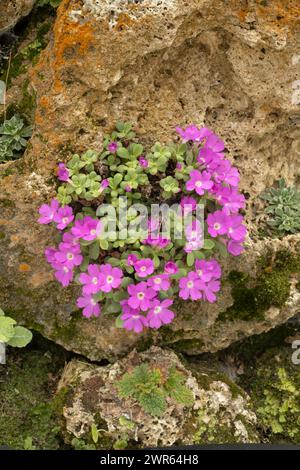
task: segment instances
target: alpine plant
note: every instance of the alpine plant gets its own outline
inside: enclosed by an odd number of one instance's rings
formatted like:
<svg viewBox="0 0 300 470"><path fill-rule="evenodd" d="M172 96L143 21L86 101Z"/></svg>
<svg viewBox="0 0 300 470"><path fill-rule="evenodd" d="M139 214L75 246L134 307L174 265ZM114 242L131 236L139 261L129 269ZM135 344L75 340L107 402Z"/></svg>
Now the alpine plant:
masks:
<svg viewBox="0 0 300 470"><path fill-rule="evenodd" d="M221 267L217 258L228 255L237 256L242 253L247 232L240 211L245 208L245 199L238 189L240 177L239 172L224 155L225 143L208 128L191 125L184 129L176 128L180 138L168 145L157 143L147 152L141 144L137 142L130 123L118 123L112 134L104 136L102 148L98 151L89 150L81 156L76 154L66 163L58 163L57 176L60 183L56 198L39 208L39 224L54 224L59 234L60 241L56 247L46 247L45 252L46 259L53 269L56 280L65 288L74 282L82 288L76 303L85 318L90 318L105 314L115 314L117 326L139 333L146 328L157 329L172 322L176 314L172 307L177 298L192 301L216 302L221 286ZM140 216L134 207L138 202L150 210L151 204L177 204L178 211L190 218L180 238L174 235L179 226L176 214L171 217L169 234L161 233L163 219L162 215L147 218L146 231L141 238L137 228ZM108 206L113 208L117 216L115 232L107 236L106 228L111 220L110 214L105 210ZM196 209L200 204L204 208L202 224L196 216ZM126 202L125 218L130 227L127 231L119 212L124 210L125 198Z"/></svg>

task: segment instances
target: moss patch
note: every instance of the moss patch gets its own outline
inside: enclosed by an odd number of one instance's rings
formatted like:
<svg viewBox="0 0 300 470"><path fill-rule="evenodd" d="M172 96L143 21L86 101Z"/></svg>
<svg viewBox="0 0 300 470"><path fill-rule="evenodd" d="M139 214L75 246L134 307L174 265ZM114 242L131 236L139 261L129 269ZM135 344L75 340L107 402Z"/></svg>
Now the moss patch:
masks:
<svg viewBox="0 0 300 470"><path fill-rule="evenodd" d="M51 400L61 369L65 360L64 354L60 348L52 346L49 342L42 340L42 346L35 341L32 347L22 350L7 348L7 365L0 365L0 445L7 446L14 449L23 449L25 438L32 438L32 445L38 449L58 449L61 444L59 430Z"/></svg>
<svg viewBox="0 0 300 470"><path fill-rule="evenodd" d="M247 321L255 319L264 319L264 312L272 306L281 307L285 304L289 297L290 293L290 282L291 274L300 274L300 258L286 251L277 252L275 259L271 259L271 254L260 260L259 265L260 273L255 281L251 280L250 276L238 271L232 271L227 278L232 287L232 296L234 300L233 305L219 315L218 321L231 321L237 319Z"/></svg>
<svg viewBox="0 0 300 470"><path fill-rule="evenodd" d="M277 442L296 443L300 443L300 370L299 365L293 365L292 358L293 349L289 347L269 350L255 362L254 366L248 370L246 374L241 381L241 385L247 389L255 405L257 415L260 420L262 439L275 443Z"/></svg>

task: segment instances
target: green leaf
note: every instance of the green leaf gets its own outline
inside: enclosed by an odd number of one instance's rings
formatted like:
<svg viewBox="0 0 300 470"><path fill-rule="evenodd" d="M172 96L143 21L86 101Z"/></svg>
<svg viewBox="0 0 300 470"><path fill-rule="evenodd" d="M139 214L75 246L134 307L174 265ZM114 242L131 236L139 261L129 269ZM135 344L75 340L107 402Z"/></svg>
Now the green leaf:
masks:
<svg viewBox="0 0 300 470"><path fill-rule="evenodd" d="M129 277L125 277L122 279L121 286L122 288L127 289L127 288L130 284L134 283L133 279Z"/></svg>
<svg viewBox="0 0 300 470"><path fill-rule="evenodd" d="M119 147L121 148L118 148L117 153L118 156L125 159L129 159L129 153L127 149L123 147Z"/></svg>
<svg viewBox="0 0 300 470"><path fill-rule="evenodd" d="M136 426L134 422L130 420L126 417L122 415L119 419L119 422L121 426L131 430L135 428L135 426Z"/></svg>
<svg viewBox="0 0 300 470"><path fill-rule="evenodd" d="M127 440L125 439L119 439L115 441L113 445L113 449L118 450L123 450L127 448L128 444Z"/></svg>
<svg viewBox="0 0 300 470"><path fill-rule="evenodd" d="M97 260L99 258L100 252L100 248L99 243L97 240L96 242L91 245L90 244L89 251L89 257L93 260Z"/></svg>
<svg viewBox="0 0 300 470"><path fill-rule="evenodd" d="M209 239L205 239L204 241L203 248L206 250L212 250L215 246L215 242L213 240Z"/></svg>
<svg viewBox="0 0 300 470"><path fill-rule="evenodd" d="M116 318L115 323L116 328L120 329L123 328L123 322L121 318L121 314Z"/></svg>
<svg viewBox="0 0 300 470"><path fill-rule="evenodd" d="M130 151L133 156L136 157L140 156L143 152L143 146L140 144L135 144L135 143L131 145Z"/></svg>
<svg viewBox="0 0 300 470"><path fill-rule="evenodd" d="M128 297L128 295L125 290L121 290L119 291L114 293L113 296L114 301L119 302L123 300L127 297Z"/></svg>
<svg viewBox="0 0 300 470"><path fill-rule="evenodd" d="M91 427L91 433L92 439L95 444L97 444L99 437L99 432L94 422Z"/></svg>
<svg viewBox="0 0 300 470"><path fill-rule="evenodd" d="M0 342L2 342L7 343L14 335L14 326L16 323L16 321L10 317L0 316Z"/></svg>
<svg viewBox="0 0 300 470"><path fill-rule="evenodd" d="M108 250L109 246L109 242L105 239L100 239L99 242L100 246L102 250Z"/></svg>
<svg viewBox="0 0 300 470"><path fill-rule="evenodd" d="M108 301L110 302L106 303L105 308L106 313L119 313L121 309L120 303L110 300Z"/></svg>
<svg viewBox="0 0 300 470"><path fill-rule="evenodd" d="M14 329L14 334L12 338L8 341L8 345L15 347L21 348L27 346L30 342L31 341L33 336L30 330L21 326L16 326Z"/></svg>
<svg viewBox="0 0 300 470"><path fill-rule="evenodd" d="M216 247L220 253L222 257L228 257L228 254L227 249L224 243L218 241L217 243L216 241Z"/></svg>
<svg viewBox="0 0 300 470"><path fill-rule="evenodd" d="M192 406L194 403L194 397L192 391L187 388L186 386L182 385L178 385L176 388L169 391L169 396L175 400L176 402L185 406Z"/></svg>
<svg viewBox="0 0 300 470"><path fill-rule="evenodd" d="M28 436L27 436L24 441L24 450L35 450L35 446L33 446L32 437Z"/></svg>
<svg viewBox="0 0 300 470"><path fill-rule="evenodd" d="M123 177L120 173L116 173L118 174L114 175L113 182L115 187L119 186L119 185L121 182L123 178Z"/></svg>
<svg viewBox="0 0 300 470"><path fill-rule="evenodd" d="M159 417L163 415L166 410L166 401L163 392L159 389L154 389L151 394L143 394L140 396L138 401L145 411L152 415L152 416L156 416Z"/></svg>
<svg viewBox="0 0 300 470"><path fill-rule="evenodd" d="M194 264L195 259L194 258L194 254L195 253L191 252L187 254L187 265L188 267L192 267Z"/></svg>
<svg viewBox="0 0 300 470"><path fill-rule="evenodd" d="M4 316L5 315L4 311L0 308L0 316Z"/></svg>

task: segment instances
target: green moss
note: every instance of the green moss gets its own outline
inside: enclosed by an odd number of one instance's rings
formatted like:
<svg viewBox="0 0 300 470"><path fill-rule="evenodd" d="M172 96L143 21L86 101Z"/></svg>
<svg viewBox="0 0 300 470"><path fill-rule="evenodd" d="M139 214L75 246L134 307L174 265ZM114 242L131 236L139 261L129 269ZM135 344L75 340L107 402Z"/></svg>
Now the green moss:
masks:
<svg viewBox="0 0 300 470"><path fill-rule="evenodd" d="M256 408L256 413L260 421L262 432L262 437L272 442L300 443L300 370L299 365L294 365L291 358L293 350L289 347L285 347L280 349L271 349L256 361L254 365L241 380L241 385L247 389L251 397Z"/></svg>
<svg viewBox="0 0 300 470"><path fill-rule="evenodd" d="M7 84L10 86L13 80L19 76L26 73L30 64L35 64L40 53L47 45L48 41L48 34L51 28L54 18L54 13L52 9L44 8L43 9L39 8L34 10L23 23L23 27L18 34L18 39L13 47ZM8 59L0 70L0 79L6 81L8 63ZM21 49L20 45L24 40L33 38L31 42Z"/></svg>
<svg viewBox="0 0 300 470"><path fill-rule="evenodd" d="M233 344L226 350L226 355L233 357L237 357L239 361L249 367L253 366L258 357L265 353L267 349L278 347L284 344L287 338L294 336L299 333L299 325L295 322L288 322L284 324L270 330L270 331L256 335L254 335Z"/></svg>
<svg viewBox="0 0 300 470"><path fill-rule="evenodd" d="M232 287L232 296L234 301L233 305L219 315L218 321L232 321L236 319L247 321L255 319L263 320L265 311L272 306L281 307L285 304L289 297L290 293L290 276L295 273L300 273L300 258L286 251L282 251L276 254L275 260L270 259L270 255L259 261L259 265L260 273L255 281L251 280L250 276L241 272L233 271L228 275L228 281Z"/></svg>
<svg viewBox="0 0 300 470"><path fill-rule="evenodd" d="M203 347L204 343L201 339L193 338L189 338L191 339L185 339L179 340L170 345L171 347L177 351L183 351L187 352L195 350L197 351L201 351L202 347Z"/></svg>
<svg viewBox="0 0 300 470"><path fill-rule="evenodd" d="M52 407L51 398L56 385L57 375L63 363L58 347L54 351L47 348L43 351L38 351L34 347L22 350L7 349L7 364L0 366L1 373L0 388L0 445L6 445L14 449L23 449L25 439L30 436L35 447L39 449L57 449L60 445L59 431Z"/></svg>

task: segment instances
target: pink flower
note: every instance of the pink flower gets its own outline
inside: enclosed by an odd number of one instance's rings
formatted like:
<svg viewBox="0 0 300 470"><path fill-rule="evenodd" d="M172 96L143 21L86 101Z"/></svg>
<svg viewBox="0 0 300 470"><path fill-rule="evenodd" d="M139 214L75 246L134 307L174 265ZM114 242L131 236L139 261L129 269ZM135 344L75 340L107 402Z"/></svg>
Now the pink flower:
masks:
<svg viewBox="0 0 300 470"><path fill-rule="evenodd" d="M165 264L165 270L164 268L165 273L170 274L176 274L178 272L178 268L175 262L170 261Z"/></svg>
<svg viewBox="0 0 300 470"><path fill-rule="evenodd" d="M169 276L166 274L159 274L157 275L152 277L148 279L147 283L149 287L153 288L156 291L167 291L170 287L170 283Z"/></svg>
<svg viewBox="0 0 300 470"><path fill-rule="evenodd" d="M181 137L182 137L183 141L192 141L199 142L213 133L210 129L204 127L204 128L200 129L196 127L196 126L192 124L193 125L187 126L185 130L179 127L176 127L176 130Z"/></svg>
<svg viewBox="0 0 300 470"><path fill-rule="evenodd" d="M74 219L73 211L71 207L69 206L64 206L58 210L54 216L53 220L57 223L57 228L60 230L64 230Z"/></svg>
<svg viewBox="0 0 300 470"><path fill-rule="evenodd" d="M231 215L233 216L228 216L227 229L227 233L230 238L237 242L243 242L245 239L247 232L246 226L242 225L243 219L244 221L243 216L239 215Z"/></svg>
<svg viewBox="0 0 300 470"><path fill-rule="evenodd" d="M207 171L203 171L202 173L197 170L192 170L190 173L190 180L188 180L186 184L186 190L191 191L195 190L198 195L203 195L205 192L205 190L210 190L213 186L213 181L211 181L211 175Z"/></svg>
<svg viewBox="0 0 300 470"><path fill-rule="evenodd" d="M132 190L131 186L130 185L126 185L124 189L125 189L125 192L131 192Z"/></svg>
<svg viewBox="0 0 300 470"><path fill-rule="evenodd" d="M204 260L196 260L195 265L196 272L199 278L200 279L205 282L211 281L213 279L219 279L221 276L221 268L219 264L216 260L212 260L208 261Z"/></svg>
<svg viewBox="0 0 300 470"><path fill-rule="evenodd" d="M225 215L223 211L218 210L213 213L209 214L207 218L208 229L208 233L214 238L227 232L228 224L228 216Z"/></svg>
<svg viewBox="0 0 300 470"><path fill-rule="evenodd" d="M244 250L244 248L242 244L238 242L231 240L230 240L227 245L227 248L228 252L234 256L239 256Z"/></svg>
<svg viewBox="0 0 300 470"><path fill-rule="evenodd" d="M161 249L162 249L168 246L171 242L171 241L172 240L168 239L162 237L160 237L158 238L156 243L153 244L157 246L160 248Z"/></svg>
<svg viewBox="0 0 300 470"><path fill-rule="evenodd" d="M139 313L139 310L131 308L128 303L128 299L123 299L125 300L121 300L120 303L122 309L122 313L127 314L134 314Z"/></svg>
<svg viewBox="0 0 300 470"><path fill-rule="evenodd" d="M147 159L143 156L142 155L139 159L139 163L141 167L146 168L148 167L149 163Z"/></svg>
<svg viewBox="0 0 300 470"><path fill-rule="evenodd" d="M146 258L144 259L139 260L134 264L134 268L139 277L143 278L148 276L152 274L154 271L154 263L150 258Z"/></svg>
<svg viewBox="0 0 300 470"><path fill-rule="evenodd" d="M108 179L103 179L101 183L101 187L102 191L108 187L109 186L109 182Z"/></svg>
<svg viewBox="0 0 300 470"><path fill-rule="evenodd" d="M186 227L185 232L185 234L188 241L198 241L198 240L202 241L203 237L203 234L201 222L197 219L195 219Z"/></svg>
<svg viewBox="0 0 300 470"><path fill-rule="evenodd" d="M180 205L183 210L184 214L188 214L196 210L197 205L197 201L192 197L186 196L182 198L180 202Z"/></svg>
<svg viewBox="0 0 300 470"><path fill-rule="evenodd" d="M93 316L98 317L101 312L100 305L94 300L92 296L88 295L90 296L80 297L77 300L77 305L79 308L83 308L83 316L89 318Z"/></svg>
<svg viewBox="0 0 300 470"><path fill-rule="evenodd" d="M112 142L108 145L108 148L109 152L113 154L117 152L118 145L117 142L114 141Z"/></svg>
<svg viewBox="0 0 300 470"><path fill-rule="evenodd" d="M203 242L200 240L193 240L195 241L190 241L186 242L185 247L184 245L184 250L187 254L188 253L201 249L203 246Z"/></svg>
<svg viewBox="0 0 300 470"><path fill-rule="evenodd" d="M181 171L183 167L183 164L178 162L176 165L176 170Z"/></svg>
<svg viewBox="0 0 300 470"><path fill-rule="evenodd" d="M208 136L205 143L205 147L210 149L211 150L216 153L219 153L223 151L225 147L224 142L220 139L215 134L211 133L212 134Z"/></svg>
<svg viewBox="0 0 300 470"><path fill-rule="evenodd" d="M215 302L217 299L215 293L219 291L220 289L220 281L216 280L211 280L206 283L203 282L201 288L202 292L203 300L206 300L211 303Z"/></svg>
<svg viewBox="0 0 300 470"><path fill-rule="evenodd" d="M148 326L148 322L146 318L141 314L138 312L132 312L128 313L124 313L121 315L121 319L123 322L123 327L128 330L132 330L138 333L142 332L143 328Z"/></svg>
<svg viewBox="0 0 300 470"><path fill-rule="evenodd" d="M56 250L50 246L48 246L45 250L45 256L48 263L51 264L52 268L55 269L62 269L62 265L59 263L57 261L55 257L57 250Z"/></svg>
<svg viewBox="0 0 300 470"><path fill-rule="evenodd" d="M101 221L97 219L93 219L91 216L86 216L82 219L77 219L72 227L71 231L74 236L78 238L82 238L85 240L90 241L96 239L100 234L102 230L102 225Z"/></svg>
<svg viewBox="0 0 300 470"><path fill-rule="evenodd" d="M56 252L55 256L55 260L58 262L71 269L76 266L78 266L82 263L83 257L80 253L80 245L73 245L66 243L60 243L59 246L59 251Z"/></svg>
<svg viewBox="0 0 300 470"><path fill-rule="evenodd" d="M48 224L52 222L59 208L59 203L56 199L52 199L50 205L44 204L39 208L39 214L42 216L37 221L41 224Z"/></svg>
<svg viewBox="0 0 300 470"><path fill-rule="evenodd" d="M134 265L137 261L138 259L136 255L134 254L129 254L127 258L127 265L130 266L134 266Z"/></svg>
<svg viewBox="0 0 300 470"><path fill-rule="evenodd" d="M128 300L128 304L131 308L135 309L139 309L143 311L148 310L151 304L151 300L155 297L157 293L154 289L148 287L146 282L142 282L134 286L133 284L128 286L127 290L130 296Z"/></svg>
<svg viewBox="0 0 300 470"><path fill-rule="evenodd" d="M84 295L88 296L89 295L98 293L101 289L103 281L103 276L102 276L98 265L94 264L90 264L88 267L88 274L84 273L80 273L79 279L80 283L84 285L83 290Z"/></svg>
<svg viewBox="0 0 300 470"><path fill-rule="evenodd" d="M197 273L193 272L189 272L187 276L180 279L179 284L180 289L179 294L179 295L182 299L186 300L189 298L193 299L191 300L196 300L201 299L202 295L201 291L202 283L197 274Z"/></svg>
<svg viewBox="0 0 300 470"><path fill-rule="evenodd" d="M113 288L117 288L121 285L123 274L122 270L116 267L113 267L109 264L104 264L100 266L100 273L101 283L100 290L107 293L111 291Z"/></svg>
<svg viewBox="0 0 300 470"><path fill-rule="evenodd" d="M189 253L195 250L202 248L203 244L203 233L201 224L198 220L194 219L192 223L187 226L185 230L185 234L186 236L187 242L184 248L185 252Z"/></svg>
<svg viewBox="0 0 300 470"><path fill-rule="evenodd" d="M146 318L147 318L150 328L154 328L156 329L160 328L163 324L167 324L171 323L175 316L174 312L168 309L173 303L173 300L167 299L162 301L156 300L153 301Z"/></svg>
<svg viewBox="0 0 300 470"><path fill-rule="evenodd" d="M79 243L79 238L77 238L70 232L65 232L63 235L62 240L63 238L63 242L73 245L78 245Z"/></svg>
<svg viewBox="0 0 300 470"><path fill-rule="evenodd" d="M240 178L239 171L234 166L233 168L229 160L222 160L219 164L214 170L212 174L212 176L216 182L217 183L223 182L228 184L234 187L237 187L239 183Z"/></svg>
<svg viewBox="0 0 300 470"><path fill-rule="evenodd" d="M239 210L245 208L245 197L236 190L235 188L225 187L221 185L215 185L214 189L215 197L219 204L223 206L223 212L227 215L238 213Z"/></svg>
<svg viewBox="0 0 300 470"><path fill-rule="evenodd" d="M69 171L66 167L64 163L59 163L58 166L57 175L59 180L65 182L69 180Z"/></svg>
<svg viewBox="0 0 300 470"><path fill-rule="evenodd" d="M212 172L212 171L216 170L220 163L223 156L222 154L217 154L210 149L205 147L203 147L200 151L198 155L197 160L200 165L204 165L208 171Z"/></svg>
<svg viewBox="0 0 300 470"><path fill-rule="evenodd" d="M66 287L69 285L73 278L73 273L72 269L71 269L66 266L62 266L60 270L59 268L54 274L57 280L65 287Z"/></svg>

